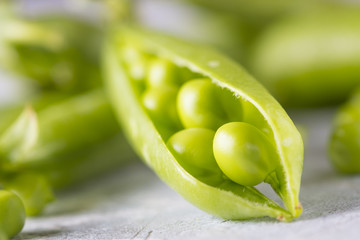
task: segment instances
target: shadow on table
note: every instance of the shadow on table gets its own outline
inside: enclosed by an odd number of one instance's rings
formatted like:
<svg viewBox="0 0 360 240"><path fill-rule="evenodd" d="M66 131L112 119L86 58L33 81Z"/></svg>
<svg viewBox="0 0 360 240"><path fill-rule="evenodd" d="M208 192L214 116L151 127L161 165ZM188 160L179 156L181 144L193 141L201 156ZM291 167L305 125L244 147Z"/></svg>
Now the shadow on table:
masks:
<svg viewBox="0 0 360 240"><path fill-rule="evenodd" d="M48 217L72 214L80 214L84 212L95 210L103 205L108 205L108 201L116 202L118 204L123 204L121 203L127 199L123 196L131 196L132 193L139 192L143 189L148 187L158 180L149 169L141 163L137 162L126 165L121 169L106 176L101 178L97 178L80 185L78 185L68 190L60 192L55 202L48 207L47 211L42 214L43 217Z"/></svg>
<svg viewBox="0 0 360 240"><path fill-rule="evenodd" d="M360 208L360 175L350 175L350 176L338 174L333 170L326 172L322 172L312 178L311 181L304 181L302 185L300 199L304 207L304 211L302 215L299 219L300 220L310 219L322 217L353 211Z"/></svg>
<svg viewBox="0 0 360 240"><path fill-rule="evenodd" d="M55 237L59 235L63 235L67 231L63 229L57 229L55 230L48 230L40 231L42 230L37 230L33 232L30 231L22 233L11 239L13 240L17 240L36 239L47 239L51 237Z"/></svg>

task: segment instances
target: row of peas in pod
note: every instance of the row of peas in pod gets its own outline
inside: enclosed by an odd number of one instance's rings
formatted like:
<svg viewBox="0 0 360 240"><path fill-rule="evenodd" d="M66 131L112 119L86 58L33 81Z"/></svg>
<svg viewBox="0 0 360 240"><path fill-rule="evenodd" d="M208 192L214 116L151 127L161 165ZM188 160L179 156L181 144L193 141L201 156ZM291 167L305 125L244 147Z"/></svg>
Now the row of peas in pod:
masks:
<svg viewBox="0 0 360 240"><path fill-rule="evenodd" d="M183 168L192 175L208 183L220 185L225 181L232 181L245 186L253 186L268 180L268 176L272 176L278 164L278 158L275 147L271 140L273 134L267 122L254 105L247 101L236 98L231 92L216 85L207 77L194 73L189 69L177 66L167 59L140 52L131 46L125 46L122 50L122 55L134 85L137 90L143 106L170 150Z"/></svg>

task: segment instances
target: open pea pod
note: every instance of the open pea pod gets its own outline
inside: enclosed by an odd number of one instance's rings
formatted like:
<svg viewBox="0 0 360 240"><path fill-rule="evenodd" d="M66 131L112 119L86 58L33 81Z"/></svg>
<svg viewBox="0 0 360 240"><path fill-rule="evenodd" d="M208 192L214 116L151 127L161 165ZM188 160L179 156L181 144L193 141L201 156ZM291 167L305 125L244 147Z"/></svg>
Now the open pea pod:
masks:
<svg viewBox="0 0 360 240"><path fill-rule="evenodd" d="M303 160L303 143L300 135L290 119L282 108L266 90L240 66L211 49L178 40L170 37L139 29L124 28L112 31L104 50L104 64L107 86L113 105L126 135L139 155L163 180L190 202L207 212L226 219L244 219L263 216L269 216L286 222L301 214L302 208L298 200ZM254 186L263 181L269 183L283 200L286 210L257 190Z"/></svg>

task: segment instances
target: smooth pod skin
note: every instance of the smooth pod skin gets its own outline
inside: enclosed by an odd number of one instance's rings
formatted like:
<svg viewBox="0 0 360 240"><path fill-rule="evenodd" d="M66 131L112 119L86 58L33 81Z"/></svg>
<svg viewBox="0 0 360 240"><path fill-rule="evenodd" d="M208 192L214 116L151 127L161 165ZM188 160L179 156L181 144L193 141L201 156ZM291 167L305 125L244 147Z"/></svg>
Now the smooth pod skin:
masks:
<svg viewBox="0 0 360 240"><path fill-rule="evenodd" d="M104 50L104 68L106 82L111 101L126 135L136 151L151 168L168 184L186 199L201 209L216 216L228 219L244 219L262 216L270 216L287 222L300 215L302 209L298 199L303 156L303 147L300 135L289 118L279 104L271 97L267 91L238 65L215 51L201 46L185 42L166 36L143 30L128 28L114 30L107 43ZM208 181L189 171L181 165L181 161L166 143L156 127L156 122L148 116L141 102L141 95L128 74L128 69L117 52L122 46L121 40L125 45L130 43L145 54L152 54L153 58L165 58L181 68L186 68L203 78L212 79L208 81L221 89L229 91L236 101L251 103L261 116L270 131L267 135L276 149L279 159L275 176L278 184L271 184L283 199L286 210L265 196L253 187L244 186L224 178L220 181ZM250 119L247 108L241 108L241 114L235 114L235 118L245 116ZM191 80L184 83L179 90L188 83L192 82ZM238 105L230 103L230 109ZM222 109L227 113L222 107L223 101L219 101ZM212 149L210 144L206 149ZM180 140L186 142L191 140Z"/></svg>
<svg viewBox="0 0 360 240"><path fill-rule="evenodd" d="M348 95L360 83L360 13L359 9L345 9L341 8L318 11L312 11L285 18L267 29L255 45L252 63L254 73L282 104L291 107L316 107L338 103L345 100Z"/></svg>
<svg viewBox="0 0 360 240"><path fill-rule="evenodd" d="M235 182L245 186L254 186L264 181L267 176L276 168L278 163L274 147L264 134L255 127L245 122L231 122L220 127L215 134L213 146L215 158L219 166L226 176Z"/></svg>
<svg viewBox="0 0 360 240"><path fill-rule="evenodd" d="M0 239L5 240L9 239L14 236L21 231L24 225L25 221L25 211L24 206L20 198L15 194L11 192L3 190L0 190Z"/></svg>
<svg viewBox="0 0 360 240"><path fill-rule="evenodd" d="M203 128L207 128L215 130L220 126L226 122L226 115L225 111L221 107L221 103L218 97L217 93L219 89L216 85L212 84L210 79L197 79L186 82L180 89L177 98L177 107L181 121L186 128L193 128L198 127Z"/></svg>
<svg viewBox="0 0 360 240"><path fill-rule="evenodd" d="M360 173L360 149L359 145L360 133L360 93L358 90L348 102L339 109L335 116L331 137L329 141L328 147L329 157L334 167L340 172L349 174Z"/></svg>

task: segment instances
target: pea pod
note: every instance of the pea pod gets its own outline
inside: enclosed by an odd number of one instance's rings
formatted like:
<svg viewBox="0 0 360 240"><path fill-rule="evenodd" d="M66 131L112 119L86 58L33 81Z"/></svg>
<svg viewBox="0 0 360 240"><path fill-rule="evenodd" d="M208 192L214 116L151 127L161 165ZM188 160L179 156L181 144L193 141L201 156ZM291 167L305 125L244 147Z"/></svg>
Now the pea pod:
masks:
<svg viewBox="0 0 360 240"><path fill-rule="evenodd" d="M99 90L94 90L89 92L70 97L52 96L40 98L34 105L35 110L28 106L18 118L13 118L19 110L18 106L1 112L1 121L5 118L0 137L0 182L6 190L16 192L24 202L27 215L37 215L53 197L51 192L52 188L61 188L70 186L115 168L133 156L121 134L109 104L103 92Z"/></svg>
<svg viewBox="0 0 360 240"><path fill-rule="evenodd" d="M343 101L360 82L360 13L359 9L347 9L341 8L317 11L312 11L285 18L269 27L259 38L256 44L252 63L254 72L264 84L282 104L293 107L314 107L333 104Z"/></svg>
<svg viewBox="0 0 360 240"><path fill-rule="evenodd" d="M10 72L18 75L43 89L54 89L66 92L72 92L82 90L87 90L100 85L100 76L98 60L98 51L100 43L100 30L96 27L79 19L59 16L53 17L40 17L29 19L22 17L13 15L5 17L1 16L0 21L0 27L2 30L0 34L0 67Z"/></svg>
<svg viewBox="0 0 360 240"><path fill-rule="evenodd" d="M136 151L151 168L168 184L178 192L186 199L203 210L220 217L228 219L245 219L253 217L268 216L287 221L301 214L302 208L298 199L303 158L303 145L300 135L285 112L269 93L240 66L213 50L169 37L144 30L128 28L114 30L110 36L104 50L104 66L107 86L112 102L125 133ZM215 88L210 95L219 100L221 111L202 110L201 106L208 106L201 98L202 90L206 91L210 88L202 88L194 93L200 95L192 98L183 98L195 104L200 111L192 111L196 116L190 119L200 118L198 127L214 131L208 128L206 115L209 111L215 114L219 114L229 122L234 121L245 122L257 129L269 143L268 147L276 157L271 160L275 170L268 173L268 179L264 180L270 184L283 200L286 210L268 198L251 185L247 186L236 183L228 176L221 171L212 160L196 160L196 154L203 156L212 156L212 146L205 143L212 141L212 134L194 131L190 134L196 138L191 144L192 138L186 134L175 138L180 132L172 131L173 136L167 142L169 134L162 134L161 128L167 126L158 124L157 120L148 115L148 109L141 103L142 91L137 83L129 73L128 62L124 64L121 52L123 46L132 46L149 59L164 59L177 66L179 71L190 71L192 76L183 80L178 94L174 96L177 102L177 109L178 113L185 111L182 107L180 93L186 85L205 77ZM193 126L185 126L183 121L184 131L190 131ZM202 164L211 167L209 172L205 166L201 169ZM217 128L217 124L209 126Z"/></svg>
<svg viewBox="0 0 360 240"><path fill-rule="evenodd" d="M360 154L359 144L360 134L360 92L358 89L352 96L350 100L339 109L335 116L331 137L329 141L328 146L329 157L333 165L339 172L351 174L352 173L360 173L360 162L359 158Z"/></svg>

